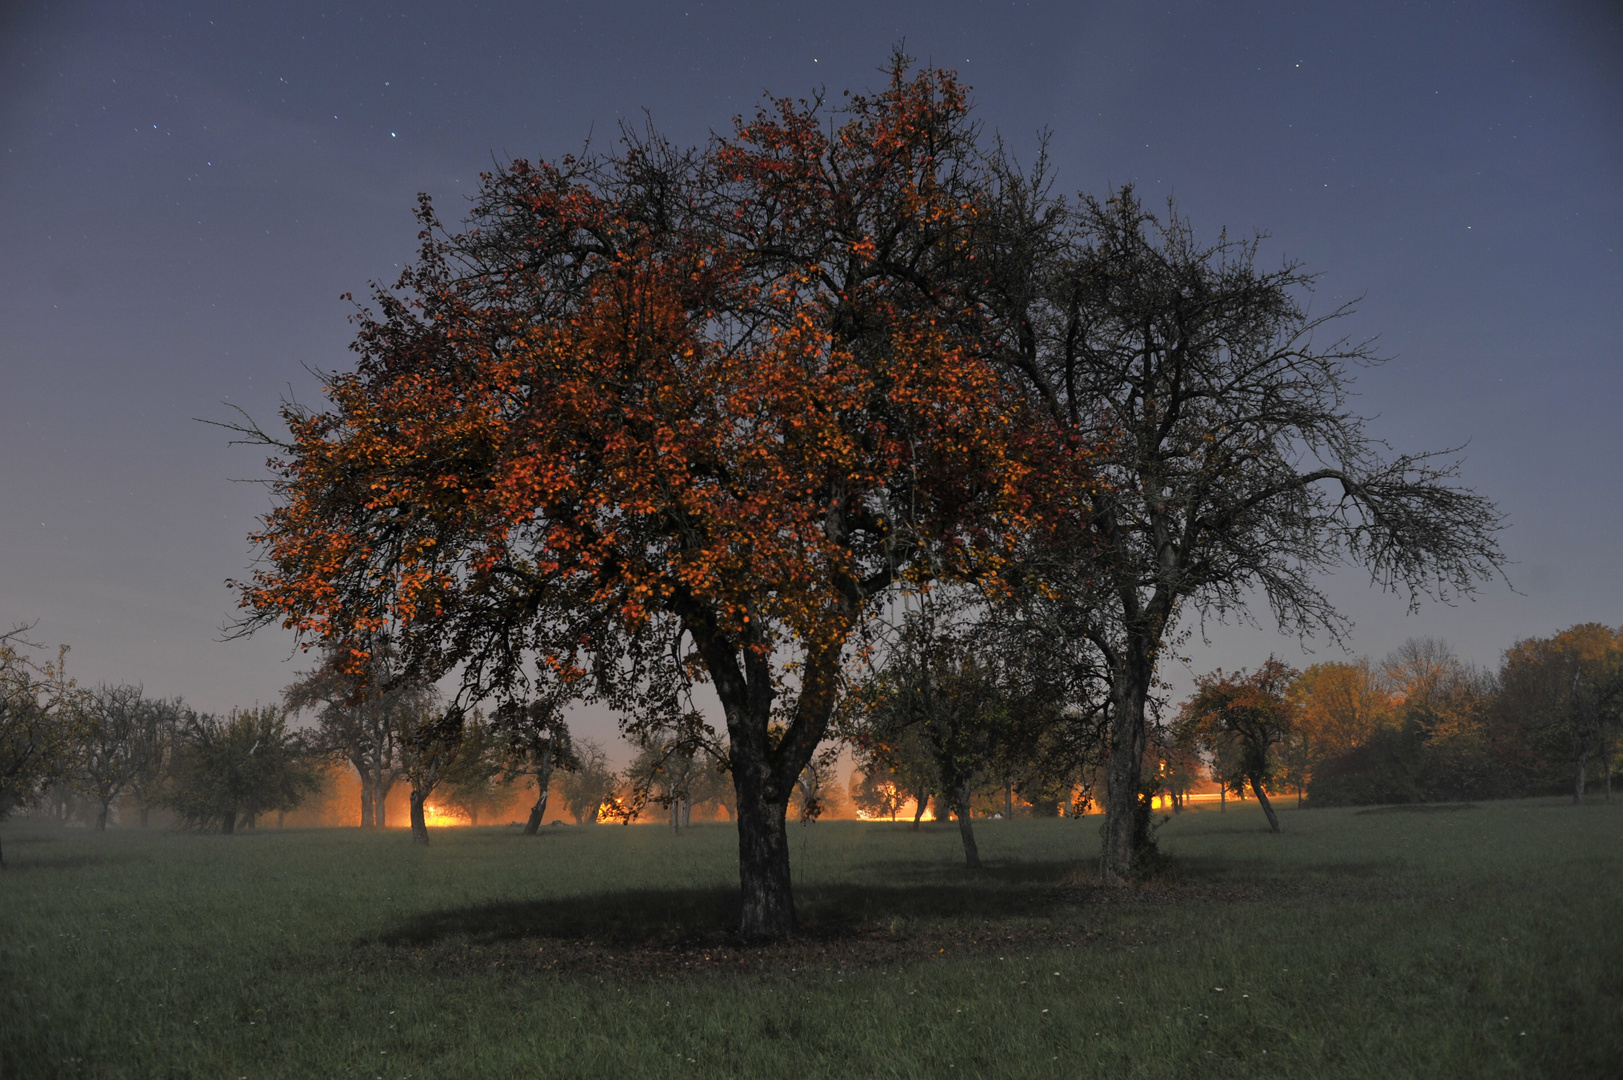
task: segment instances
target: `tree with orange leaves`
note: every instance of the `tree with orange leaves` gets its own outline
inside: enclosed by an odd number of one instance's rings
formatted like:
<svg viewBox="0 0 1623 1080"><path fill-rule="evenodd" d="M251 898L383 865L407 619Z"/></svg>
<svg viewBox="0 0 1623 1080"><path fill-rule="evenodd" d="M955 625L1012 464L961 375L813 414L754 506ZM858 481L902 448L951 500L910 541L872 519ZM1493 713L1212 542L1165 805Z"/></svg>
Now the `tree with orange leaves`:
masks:
<svg viewBox="0 0 1623 1080"><path fill-rule="evenodd" d="M283 409L289 433L272 462L277 502L254 537L267 567L239 585L244 630L280 623L307 642L353 649L362 668L367 640L387 639L413 679L461 673L464 698L520 699L539 682L568 685L623 709L634 731L671 724L697 742L708 737L685 691L706 678L723 704L726 760L736 788L744 935L781 936L794 927L785 814L796 780L825 738L846 663L885 594L927 562L935 574L989 573L1025 523L1040 433L987 358L986 327L962 292L982 190L965 92L949 72L917 71L898 55L881 93L850 98L835 123L819 101L778 101L701 151L680 151L657 137L628 137L619 155L512 164L485 176L465 230L447 232L423 196L420 258L359 317L356 370L329 376L324 410Z"/></svg>
<svg viewBox="0 0 1623 1080"><path fill-rule="evenodd" d="M1241 795L1249 783L1274 833L1280 831L1279 821L1265 790L1274 780L1280 764L1274 749L1290 735L1294 709L1287 693L1298 672L1272 657L1255 672L1225 675L1220 670L1200 680L1195 694L1181 707L1176 726L1180 740L1214 756L1221 751L1225 742L1237 750L1238 772L1220 778L1229 790Z"/></svg>

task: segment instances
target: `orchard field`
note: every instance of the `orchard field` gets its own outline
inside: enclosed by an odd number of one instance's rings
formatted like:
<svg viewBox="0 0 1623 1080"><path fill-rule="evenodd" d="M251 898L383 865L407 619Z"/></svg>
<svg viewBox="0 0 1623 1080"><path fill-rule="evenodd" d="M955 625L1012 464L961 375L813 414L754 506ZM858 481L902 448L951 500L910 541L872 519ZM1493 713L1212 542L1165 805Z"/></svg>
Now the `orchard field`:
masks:
<svg viewBox="0 0 1623 1080"><path fill-rule="evenodd" d="M0 1069L5 1078L96 1077L1140 1077L1616 1077L1623 1069L1623 804L1538 801L1282 812L1284 833L1270 836L1255 803L1183 813L1160 829L1169 870L1143 887L1108 891L1093 885L1099 818L977 822L984 871L963 871L956 826L829 821L790 829L801 933L785 944L749 948L734 940L738 864L731 826L557 827L529 839L510 827L436 830L426 850L401 831L263 829L229 836L118 828L106 833L8 823L0 895Z"/></svg>

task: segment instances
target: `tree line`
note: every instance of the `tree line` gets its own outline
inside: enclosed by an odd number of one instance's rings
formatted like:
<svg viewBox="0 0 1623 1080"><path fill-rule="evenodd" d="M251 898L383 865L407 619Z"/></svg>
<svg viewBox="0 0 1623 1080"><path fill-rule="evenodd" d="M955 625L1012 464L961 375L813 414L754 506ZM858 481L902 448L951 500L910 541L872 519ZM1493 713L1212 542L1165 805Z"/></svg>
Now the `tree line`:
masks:
<svg viewBox="0 0 1623 1080"><path fill-rule="evenodd" d="M1442 641L1412 639L1378 665L1367 661L1319 663L1299 673L1272 659L1253 672L1207 675L1169 728L1168 741L1174 752L1193 750L1204 756L1213 777L1226 792L1251 787L1276 831L1279 824L1268 802L1268 792L1293 791L1309 807L1503 798L1569 792L1574 802L1583 802L1592 781L1600 780L1606 800L1611 798L1613 768L1623 737L1623 629L1585 622L1545 638L1525 638L1506 651L1496 672L1463 664Z"/></svg>

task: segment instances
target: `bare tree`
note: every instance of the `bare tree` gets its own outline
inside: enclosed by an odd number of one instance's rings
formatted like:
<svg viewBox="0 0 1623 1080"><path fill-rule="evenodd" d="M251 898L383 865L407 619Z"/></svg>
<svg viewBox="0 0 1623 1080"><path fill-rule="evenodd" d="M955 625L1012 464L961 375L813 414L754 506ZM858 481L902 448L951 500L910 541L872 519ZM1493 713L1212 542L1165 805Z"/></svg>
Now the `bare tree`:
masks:
<svg viewBox="0 0 1623 1080"><path fill-rule="evenodd" d="M72 784L81 794L95 802L97 809L95 824L96 831L105 831L113 803L135 783L145 765L142 756L149 744L141 737L146 713L152 712L152 703L145 700L140 685L103 685L74 695L69 708L72 745Z"/></svg>
<svg viewBox="0 0 1623 1080"><path fill-rule="evenodd" d="M576 745L577 766L574 771L566 775L558 785L567 809L577 824L586 825L597 824L603 805L613 797L620 780L619 775L609 768L607 754L594 739L582 739Z"/></svg>
<svg viewBox="0 0 1623 1080"><path fill-rule="evenodd" d="M986 219L985 298L1002 313L1004 361L1069 436L1055 456L1080 447L1093 477L1070 507L1058 507L1043 574L1075 608L1078 633L1096 648L1110 674L1112 701L1102 878L1125 881L1150 843L1148 813L1138 796L1147 735L1146 709L1164 649L1183 618L1242 618L1259 596L1283 631L1340 633L1345 624L1317 583L1320 573L1348 561L1369 568L1375 585L1406 594L1412 607L1425 597L1452 599L1499 573L1504 557L1496 541L1502 518L1488 500L1458 485L1458 461L1452 453L1393 454L1348 403L1353 369L1377 363L1370 345L1326 336L1348 306L1315 317L1305 303L1315 278L1292 262L1267 271L1256 265L1259 238L1202 244L1172 208L1163 221L1147 211L1129 186L1103 201L1083 196L1073 205L1049 196L1040 166L1030 178L997 161L1003 190L1000 212Z"/></svg>

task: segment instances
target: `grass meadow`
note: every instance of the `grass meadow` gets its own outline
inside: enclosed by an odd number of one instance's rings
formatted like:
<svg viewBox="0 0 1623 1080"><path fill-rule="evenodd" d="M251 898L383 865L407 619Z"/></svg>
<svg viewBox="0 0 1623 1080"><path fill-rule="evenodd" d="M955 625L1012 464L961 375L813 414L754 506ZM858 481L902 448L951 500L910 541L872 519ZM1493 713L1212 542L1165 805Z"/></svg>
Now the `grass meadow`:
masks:
<svg viewBox="0 0 1623 1080"><path fill-rule="evenodd" d="M676 837L660 826L552 828L532 839L511 828L443 829L421 850L401 831L262 829L229 837L119 828L104 834L7 822L0 887L0 1077L56 1077L932 1077L1620 1077L1623 1069L1623 803L1576 806L1552 800L1384 810L1283 811L1283 835L1269 835L1255 803L1181 814L1159 832L1172 866L1164 879L1121 893L1090 885L1099 818L977 822L985 871L964 872L955 827L834 821L792 828L803 934L788 944L749 949L732 940L735 837L728 825L699 825Z"/></svg>

